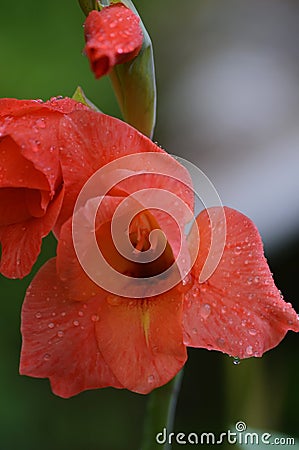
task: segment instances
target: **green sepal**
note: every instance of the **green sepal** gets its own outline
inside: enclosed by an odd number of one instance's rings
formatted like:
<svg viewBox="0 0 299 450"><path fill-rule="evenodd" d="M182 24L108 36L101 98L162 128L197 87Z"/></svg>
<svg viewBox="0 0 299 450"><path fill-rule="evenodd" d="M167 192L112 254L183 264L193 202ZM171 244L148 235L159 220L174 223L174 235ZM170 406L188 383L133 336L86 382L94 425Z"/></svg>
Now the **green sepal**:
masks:
<svg viewBox="0 0 299 450"><path fill-rule="evenodd" d="M74 93L72 97L72 99L83 104L93 110L101 113L102 111L97 108L86 96L84 92L80 86L78 86Z"/></svg>

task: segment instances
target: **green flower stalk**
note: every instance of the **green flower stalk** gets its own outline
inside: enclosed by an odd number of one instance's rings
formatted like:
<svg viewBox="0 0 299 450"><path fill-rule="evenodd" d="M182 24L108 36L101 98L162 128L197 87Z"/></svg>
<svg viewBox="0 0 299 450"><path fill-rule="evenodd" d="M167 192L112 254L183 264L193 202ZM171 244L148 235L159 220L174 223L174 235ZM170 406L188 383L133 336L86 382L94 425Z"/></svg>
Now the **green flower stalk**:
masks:
<svg viewBox="0 0 299 450"><path fill-rule="evenodd" d="M142 29L144 38L141 50L137 57L126 63L114 67L109 75L123 116L126 122L130 124L146 135L152 138L154 130L156 115L156 87L154 63L152 42L146 29L140 18L140 22ZM132 10L137 16L138 14L131 0L123 0L122 3Z"/></svg>

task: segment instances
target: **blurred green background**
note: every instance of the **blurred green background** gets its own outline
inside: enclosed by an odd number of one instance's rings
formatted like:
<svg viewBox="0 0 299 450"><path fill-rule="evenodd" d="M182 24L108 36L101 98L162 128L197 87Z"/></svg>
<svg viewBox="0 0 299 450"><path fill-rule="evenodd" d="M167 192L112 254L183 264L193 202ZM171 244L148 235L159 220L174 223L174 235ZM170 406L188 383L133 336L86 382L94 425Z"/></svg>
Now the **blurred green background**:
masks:
<svg viewBox="0 0 299 450"><path fill-rule="evenodd" d="M299 9L296 1L242 1L190 0L184 3L178 0L136 0L136 5L152 37L155 51L158 88L158 121L155 139L170 152L186 158L203 168L219 190L224 203L241 209L253 218L261 230L266 246L266 253L277 283L286 298L299 310L298 291L299 228L298 195L298 145L299 89L298 38ZM21 342L20 329L20 311L25 291L33 274L20 281L0 279L0 356L0 450L138 450L147 398L130 392L110 389L85 392L69 400L62 400L51 393L48 381L18 376L18 365ZM281 345L258 360L246 360L236 367L228 356L204 350L190 350L176 416L175 430L183 432L224 431L242 419L250 427L284 434L299 439L298 336L289 333ZM95 81L83 53L83 14L75 0L43 2L28 0L24 2L1 2L0 53L0 96L6 97L46 99L56 95L71 96L79 84L87 96L105 112L118 117L119 113L108 79ZM44 240L43 251L35 270L55 252L55 240L50 236ZM274 161L284 170L279 178L275 177ZM241 184L250 171L251 181L247 186ZM223 75L215 79L215 71ZM268 162L263 166L263 154Z"/></svg>

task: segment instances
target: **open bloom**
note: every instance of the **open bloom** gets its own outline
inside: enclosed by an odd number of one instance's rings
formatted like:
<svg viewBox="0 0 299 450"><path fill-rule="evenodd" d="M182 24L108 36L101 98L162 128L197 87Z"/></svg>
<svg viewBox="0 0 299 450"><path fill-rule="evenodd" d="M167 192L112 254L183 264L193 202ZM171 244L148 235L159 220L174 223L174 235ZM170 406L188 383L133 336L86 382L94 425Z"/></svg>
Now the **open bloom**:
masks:
<svg viewBox="0 0 299 450"><path fill-rule="evenodd" d="M119 3L106 7L99 11L91 11L85 22L85 35L86 45L84 50L90 62L91 68L97 79L108 73L115 65L127 62L137 56L142 46L143 38L142 30L139 23L140 19L131 10L121 3Z"/></svg>
<svg viewBox="0 0 299 450"><path fill-rule="evenodd" d="M177 238L186 221L186 217L181 215L175 225L159 205L143 207L129 222L127 233L134 253L141 257L152 247L159 246L159 236L155 242L151 232L164 230L167 241L159 257L155 261L141 263L125 256L116 249L113 231L113 219L123 202L140 189L149 188L154 192L166 190L177 195L189 208L193 208L193 196L186 177L187 185L168 176L160 176L132 167L115 171L135 176L116 183L103 196L99 185L99 195L86 196L79 212L83 218L81 234L85 261L91 261L91 268L97 269L96 254L92 251L93 236L108 265L121 276L131 277L126 289L117 294L106 289L85 273L77 257L72 230L76 213L70 217L82 186L99 168L112 161L118 162L120 156L138 153L145 155L145 166L147 152L163 153L174 172L179 164L137 131L122 122L91 111L72 112L62 124L63 133L73 144L72 151L62 151L60 158L66 193L62 209L57 258L48 261L35 277L27 291L22 312L22 327L23 341L20 369L21 374L50 378L53 392L63 397L69 397L87 389L109 386L128 389L140 393L147 393L172 379L186 362L188 346L219 350L239 358L259 356L279 343L288 330L299 331L298 316L290 304L285 303L275 285L263 254L261 239L255 226L247 217L232 209L224 208L226 225L224 250L219 263L207 280L201 280L201 274L211 246L213 228L220 229L224 221L218 221L218 208L203 211L196 220L199 232L199 248L189 275L168 289L155 295L151 282L146 285L142 296L126 296L132 284L145 278L151 279L161 274L159 283L177 273ZM192 227L188 240L190 256L194 252L196 235ZM93 223L95 233L90 233L89 223ZM116 277L112 279L116 288L120 278ZM105 184L105 176L98 182Z"/></svg>
<svg viewBox="0 0 299 450"><path fill-rule="evenodd" d="M70 99L52 100L44 103L39 101L30 100L0 99L0 151L1 155L0 170L0 241L2 249L0 265L0 272L9 278L22 278L29 273L40 251L42 237L48 234L57 220L63 197L63 183L59 159L59 148L65 144L59 137L60 129L59 125L61 117L73 110L86 108L82 105L77 103Z"/></svg>

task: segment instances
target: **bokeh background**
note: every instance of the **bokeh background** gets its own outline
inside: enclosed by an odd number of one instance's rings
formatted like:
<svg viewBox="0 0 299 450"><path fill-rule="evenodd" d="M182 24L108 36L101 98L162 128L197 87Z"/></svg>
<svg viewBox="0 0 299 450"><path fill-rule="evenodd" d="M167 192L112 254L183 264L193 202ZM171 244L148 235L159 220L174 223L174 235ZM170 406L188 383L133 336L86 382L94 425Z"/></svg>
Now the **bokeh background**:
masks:
<svg viewBox="0 0 299 450"><path fill-rule="evenodd" d="M298 288L299 230L299 5L297 0L189 0L185 2L178 0L136 0L136 5L151 35L154 44L158 89L158 112L155 139L171 153L184 157L200 167L211 179L225 204L243 211L255 221L263 237L266 253L277 284L286 298L299 310ZM147 398L130 392L110 389L85 392L67 401L51 394L48 381L18 376L18 364L21 339L19 330L21 304L32 275L20 281L0 280L0 450L138 450ZM183 432L225 431L241 419L250 427L297 438L299 444L298 336L290 332L279 347L269 352L261 359L244 360L236 367L228 356L204 350L190 350L176 416L175 430ZM24 2L1 2L0 51L0 97L45 98L57 95L71 96L79 84L89 98L108 114L120 116L108 79L95 81L82 52L84 16L75 0L39 2L28 0ZM43 251L35 270L55 252L55 239L50 236L44 240Z"/></svg>

